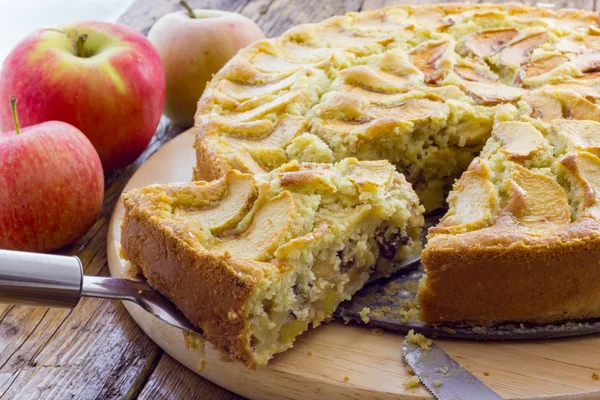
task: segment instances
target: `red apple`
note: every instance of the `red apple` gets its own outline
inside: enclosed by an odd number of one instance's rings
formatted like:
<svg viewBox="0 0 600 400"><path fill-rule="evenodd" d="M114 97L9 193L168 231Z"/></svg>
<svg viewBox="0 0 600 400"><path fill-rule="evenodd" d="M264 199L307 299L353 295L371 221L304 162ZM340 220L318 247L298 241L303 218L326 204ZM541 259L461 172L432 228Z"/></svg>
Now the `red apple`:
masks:
<svg viewBox="0 0 600 400"><path fill-rule="evenodd" d="M93 224L101 210L104 188L104 178L100 159L92 144L81 131L64 122L50 121L19 130L18 125L15 131L0 133L0 248L26 251L47 252L67 245L86 232Z"/></svg>
<svg viewBox="0 0 600 400"><path fill-rule="evenodd" d="M124 25L93 21L86 21L36 31L25 38L14 48L5 61L0 74L0 104L7 103L12 95L19 99L20 121L23 127L53 120L67 122L82 131L94 145L106 170L118 169L134 161L146 147L155 131L163 108L165 87L163 71L159 55L151 44L143 35ZM8 107L0 107L0 130L12 130L12 118Z"/></svg>
<svg viewBox="0 0 600 400"><path fill-rule="evenodd" d="M197 103L212 75L219 71L240 49L256 41L264 38L262 31L253 21L237 13L215 10L190 10L166 14L156 22L148 34L148 38L159 52L164 67L166 82L166 96L164 114L175 123L186 126L192 126L197 107Z"/></svg>

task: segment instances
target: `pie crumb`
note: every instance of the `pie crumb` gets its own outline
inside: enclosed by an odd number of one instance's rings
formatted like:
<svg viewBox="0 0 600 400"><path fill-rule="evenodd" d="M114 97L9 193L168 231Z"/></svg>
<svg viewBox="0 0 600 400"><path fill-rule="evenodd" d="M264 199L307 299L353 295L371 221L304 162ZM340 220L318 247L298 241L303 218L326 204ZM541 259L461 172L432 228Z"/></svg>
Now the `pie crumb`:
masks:
<svg viewBox="0 0 600 400"><path fill-rule="evenodd" d="M437 379L433 380L432 383L433 387L437 389L438 388L442 386L443 384L443 382L441 380Z"/></svg>
<svg viewBox="0 0 600 400"><path fill-rule="evenodd" d="M347 376L344 377L344 382L348 382L349 381L349 377Z"/></svg>
<svg viewBox="0 0 600 400"><path fill-rule="evenodd" d="M206 365L206 360L201 360L199 364L199 367L198 368L200 372L203 372Z"/></svg>
<svg viewBox="0 0 600 400"><path fill-rule="evenodd" d="M384 334L384 332L382 328L374 328L370 330L373 335L382 337Z"/></svg>
<svg viewBox="0 0 600 400"><path fill-rule="evenodd" d="M483 375L485 376L489 376L490 375L489 372L484 372Z"/></svg>
<svg viewBox="0 0 600 400"><path fill-rule="evenodd" d="M185 343L186 349L194 350L199 352L202 357L206 356L205 355L205 341L204 337L198 334L190 332L183 332Z"/></svg>
<svg viewBox="0 0 600 400"><path fill-rule="evenodd" d="M426 338L426 337L421 334L416 334L415 335L414 330L411 329L406 336L406 340L410 343L416 344L420 346L422 350L426 351L430 350L432 342L432 340Z"/></svg>
<svg viewBox="0 0 600 400"><path fill-rule="evenodd" d="M370 319L369 319L368 315L370 312L371 311L369 307L364 307L359 314L361 319L365 324L369 323Z"/></svg>
<svg viewBox="0 0 600 400"><path fill-rule="evenodd" d="M313 350L311 349L308 350L308 355L311 356L313 355Z"/></svg>
<svg viewBox="0 0 600 400"><path fill-rule="evenodd" d="M419 384L420 382L417 376L412 376L406 379L402 382L402 386L406 388L416 388Z"/></svg>
<svg viewBox="0 0 600 400"><path fill-rule="evenodd" d="M600 380L600 376L595 372L593 372L592 375L592 379L598 381Z"/></svg>

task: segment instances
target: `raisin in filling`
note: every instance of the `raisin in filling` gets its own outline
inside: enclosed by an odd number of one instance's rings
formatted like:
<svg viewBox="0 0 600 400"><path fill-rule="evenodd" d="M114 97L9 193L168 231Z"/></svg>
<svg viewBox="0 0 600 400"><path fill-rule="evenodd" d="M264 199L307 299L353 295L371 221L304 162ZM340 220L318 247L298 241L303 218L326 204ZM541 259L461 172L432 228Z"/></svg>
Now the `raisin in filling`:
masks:
<svg viewBox="0 0 600 400"><path fill-rule="evenodd" d="M393 261L396 255L397 251L400 246L406 245L409 241L409 237L405 236L399 233L394 233L390 235L386 239L385 235L386 227L382 227L379 232L376 238L380 251L380 255L384 258L388 260Z"/></svg>

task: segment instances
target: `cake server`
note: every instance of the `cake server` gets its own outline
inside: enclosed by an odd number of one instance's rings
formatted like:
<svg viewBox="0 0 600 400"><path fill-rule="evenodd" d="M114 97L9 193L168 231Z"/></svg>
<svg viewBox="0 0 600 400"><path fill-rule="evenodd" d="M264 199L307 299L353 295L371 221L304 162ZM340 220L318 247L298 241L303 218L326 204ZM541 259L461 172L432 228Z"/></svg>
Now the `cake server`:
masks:
<svg viewBox="0 0 600 400"><path fill-rule="evenodd" d="M438 400L474 399L481 400L497 400L502 398L465 369L453 359L444 351L433 343L429 347L429 349L424 350L418 345L405 340L402 347L404 358L416 374L419 379Z"/></svg>
<svg viewBox="0 0 600 400"><path fill-rule="evenodd" d="M201 334L172 303L152 288L144 281L136 281L127 279L84 275L81 261L75 256L67 256L0 250L0 303L74 309L83 297L101 298L133 302L169 325L188 331Z"/></svg>

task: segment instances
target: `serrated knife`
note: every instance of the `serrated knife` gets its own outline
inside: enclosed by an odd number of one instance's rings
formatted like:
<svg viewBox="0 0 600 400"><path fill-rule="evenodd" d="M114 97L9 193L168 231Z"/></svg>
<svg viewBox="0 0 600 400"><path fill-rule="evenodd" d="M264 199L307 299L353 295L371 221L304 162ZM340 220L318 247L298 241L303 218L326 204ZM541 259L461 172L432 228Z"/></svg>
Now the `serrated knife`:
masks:
<svg viewBox="0 0 600 400"><path fill-rule="evenodd" d="M437 400L501 400L502 398L465 369L440 348L432 343L428 350L423 350L419 345L404 341L402 351L405 359L420 380L434 396Z"/></svg>

